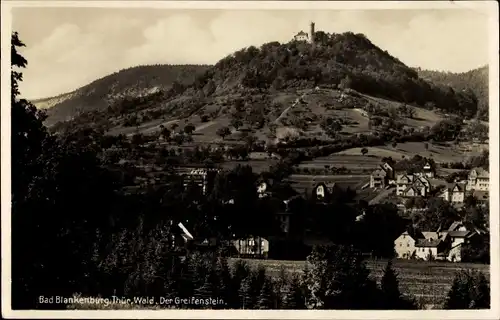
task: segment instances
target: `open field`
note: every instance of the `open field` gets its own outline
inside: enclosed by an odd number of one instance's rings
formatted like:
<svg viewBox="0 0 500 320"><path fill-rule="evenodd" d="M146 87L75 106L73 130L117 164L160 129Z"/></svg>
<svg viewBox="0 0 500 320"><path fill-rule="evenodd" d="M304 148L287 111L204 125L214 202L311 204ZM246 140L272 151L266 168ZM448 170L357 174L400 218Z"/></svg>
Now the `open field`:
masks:
<svg viewBox="0 0 500 320"><path fill-rule="evenodd" d="M252 167L252 171L255 173L259 173L269 171L270 166L274 165L277 161L278 160L269 159L265 159L267 160L259 160L237 161L224 161L224 162L220 164L223 169L231 170L232 169L239 165L245 166L247 165Z"/></svg>
<svg viewBox="0 0 500 320"><path fill-rule="evenodd" d="M451 162L461 162L467 160L469 157L479 155L479 152L474 152L474 151L467 153L461 150L452 144L444 146L428 143L428 149L425 148L425 143L419 142L407 142L398 144L395 149L391 146L367 147L368 152L367 155L371 155L381 160L384 157L392 157L395 161L400 160L404 157L407 158L411 158L415 155L432 158L438 163ZM351 148L338 153L340 155L360 155L361 148Z"/></svg>
<svg viewBox="0 0 500 320"><path fill-rule="evenodd" d="M304 168L325 169L325 166L340 168L344 167L352 172L362 172L369 173L379 167L382 163L381 157L374 156L369 154L364 156L359 151L357 154L353 153L345 154L340 153L331 155L324 157L317 158L311 161L305 161L300 164L298 168Z"/></svg>
<svg viewBox="0 0 500 320"><path fill-rule="evenodd" d="M398 274L400 289L403 294L410 294L414 296L423 304L439 306L444 302L451 285L456 272L463 269L471 269L481 271L489 278L490 269L490 265L477 264L455 263L400 260L393 260L393 266ZM302 273L306 261L257 260L253 259L244 259L250 266L255 267L261 265L265 267L271 276L278 276L282 267L289 273ZM383 270L387 262L386 260L367 260L367 266L371 273L371 277L375 279L379 282L383 274Z"/></svg>
<svg viewBox="0 0 500 320"><path fill-rule="evenodd" d="M291 185L297 192L302 193L307 189L307 190L311 191L317 183L323 182L324 183L328 183L333 182L337 185L343 188L359 189L365 184L369 182L369 175L311 175L291 174L287 179L291 184Z"/></svg>

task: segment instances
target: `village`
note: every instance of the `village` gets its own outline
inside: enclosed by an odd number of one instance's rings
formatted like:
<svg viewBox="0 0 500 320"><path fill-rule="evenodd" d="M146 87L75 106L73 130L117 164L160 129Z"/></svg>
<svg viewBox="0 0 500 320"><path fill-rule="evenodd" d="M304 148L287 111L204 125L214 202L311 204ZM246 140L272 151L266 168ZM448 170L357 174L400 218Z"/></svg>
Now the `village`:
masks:
<svg viewBox="0 0 500 320"><path fill-rule="evenodd" d="M466 179L455 178L451 183L436 174L436 164L432 161L426 161L419 172L396 171L390 162L383 162L379 168L373 171L370 176L369 188L378 194L378 203L385 201L396 205L401 216L406 218L412 214L428 210L422 204L431 197L442 199L460 212L464 207L466 202L474 200L478 206L486 207L489 203L489 172L479 167L470 170ZM487 225L475 225L471 222L458 220L453 222L447 228L441 227L436 230L417 230L411 225L394 240L394 258L415 260L461 262L463 246L478 239L489 237ZM321 240L312 241L305 235L309 230L301 230L302 240L290 235L290 229L297 230L300 226L293 225L295 220L288 206L291 199L281 199L282 204L274 214L280 228L280 233L268 237L256 236L234 240L226 246L232 247L231 256L261 259L291 259L281 252L292 250L283 248L297 246L297 240L311 247L315 244L322 244ZM202 194L207 194L213 186L218 170L214 169L182 167L179 171L184 178L184 187L193 184L200 186ZM190 233L183 223L179 222L181 245L207 249L220 243L215 239L198 239ZM317 182L312 190L304 191L298 197L311 197L320 204L335 190L335 183L325 182ZM273 181L261 177L256 185L256 189L259 199L277 197L273 192ZM364 220L364 211L356 217L356 223ZM297 198L297 194L291 198Z"/></svg>

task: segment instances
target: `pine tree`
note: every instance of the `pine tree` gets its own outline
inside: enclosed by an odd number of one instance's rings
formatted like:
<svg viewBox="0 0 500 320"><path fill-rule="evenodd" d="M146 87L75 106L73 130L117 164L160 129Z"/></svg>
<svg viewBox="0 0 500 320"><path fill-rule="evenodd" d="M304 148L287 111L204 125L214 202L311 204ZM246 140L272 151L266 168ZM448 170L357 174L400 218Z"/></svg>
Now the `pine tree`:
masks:
<svg viewBox="0 0 500 320"><path fill-rule="evenodd" d="M482 272L478 272L474 280L474 285L473 300L469 308L474 309L490 309L490 289L488 281Z"/></svg>
<svg viewBox="0 0 500 320"><path fill-rule="evenodd" d="M401 294L399 290L399 283L397 277L397 275L392 266L392 260L389 260L384 271L383 276L381 280L381 287L383 295L384 309L399 309L400 304Z"/></svg>
<svg viewBox="0 0 500 320"><path fill-rule="evenodd" d="M474 300L475 290L475 285L478 281L473 278L475 278L473 273L469 271L461 271L456 274L454 279L446 301L444 307L446 309L463 309L478 308L476 305L477 301ZM483 292L484 288L484 283L482 279L481 281L483 288L481 291ZM484 302L484 297L480 299Z"/></svg>
<svg viewBox="0 0 500 320"><path fill-rule="evenodd" d="M213 280L211 279L211 275L207 275L205 279L204 284L199 288L195 290L195 297L199 299L206 300L212 298L213 298L214 294ZM209 305L200 304L201 309L202 308L207 309L213 308L211 307L213 306Z"/></svg>
<svg viewBox="0 0 500 320"><path fill-rule="evenodd" d="M240 290L243 282L246 278L250 276L250 269L248 265L245 261L241 260L237 260L234 264L231 279L231 285L229 289L229 300L228 304L230 308L237 308L241 307Z"/></svg>
<svg viewBox="0 0 500 320"><path fill-rule="evenodd" d="M217 297L223 299L226 305L230 303L231 295L231 291L230 293L232 283L231 274L227 263L227 259L223 257L218 257L215 268L215 275L216 275L215 279L217 284L216 287L216 293ZM223 307L222 305L218 307Z"/></svg>
<svg viewBox="0 0 500 320"><path fill-rule="evenodd" d="M302 309L306 309L306 297L303 286L300 282L300 279L295 275L290 281L287 292L284 299L284 308L287 309L297 310Z"/></svg>
<svg viewBox="0 0 500 320"><path fill-rule="evenodd" d="M255 272L254 270L251 274L251 288L253 295L253 296L258 297L262 288L264 284L267 279L266 271L265 267L261 266L259 266Z"/></svg>
<svg viewBox="0 0 500 320"><path fill-rule="evenodd" d="M252 281L250 277L244 278L239 289L240 307L243 309L253 309L255 305L254 295L252 294L252 290L251 283Z"/></svg>
<svg viewBox="0 0 500 320"><path fill-rule="evenodd" d="M259 309L273 309L273 298L272 283L267 278L263 285L259 295L258 304Z"/></svg>

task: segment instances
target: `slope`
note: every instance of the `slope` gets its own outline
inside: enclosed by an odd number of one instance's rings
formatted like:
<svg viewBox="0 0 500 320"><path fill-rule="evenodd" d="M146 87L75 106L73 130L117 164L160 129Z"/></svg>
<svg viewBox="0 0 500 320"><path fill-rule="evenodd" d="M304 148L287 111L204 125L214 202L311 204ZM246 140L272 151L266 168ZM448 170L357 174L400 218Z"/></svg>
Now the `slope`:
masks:
<svg viewBox="0 0 500 320"><path fill-rule="evenodd" d="M475 94L478 100L478 117L482 120L488 120L489 98L489 73L488 66L483 66L483 67L471 70L467 72L459 73L444 72L427 70L417 69L419 76L424 79L439 84L452 87L457 91L470 90Z"/></svg>
<svg viewBox="0 0 500 320"><path fill-rule="evenodd" d="M150 65L148 66L138 66L122 70L109 75L95 81L77 90L54 97L36 100L32 102L39 108L47 109L48 118L46 123L50 125L60 121L68 120L77 114L82 112L96 110L103 110L116 101L125 97L136 97L145 95L170 88L174 82L185 83L190 83L195 79L196 75L205 70L209 66L197 65Z"/></svg>
<svg viewBox="0 0 500 320"><path fill-rule="evenodd" d="M268 43L258 48L252 46L238 51L222 59L215 66L209 67L190 84L178 84L168 89L137 98L118 100L103 111L84 115L64 127L75 127L87 124L93 124L107 131L128 133L159 130L160 123L177 123L178 131L191 121L198 129L194 133L217 138L217 129L230 125L234 134L244 128L254 132L258 138L281 135L281 129L303 133L310 137L325 135L325 126L321 124L330 116L341 120L344 134L368 133L381 124L371 125L368 113L379 114L382 121L390 116L389 110L394 109L399 112L408 105L417 111L415 116L400 116L399 128L407 127L420 128L435 124L428 119L442 119L439 113L452 113L467 117L473 116L477 110L477 99L473 93L456 91L449 87L434 84L419 78L418 73L372 43L363 35L349 32L341 34L328 34L320 31L316 33L316 45L297 41L281 44L277 42ZM394 121L388 121L384 126L390 128ZM427 114L422 122L419 114Z"/></svg>

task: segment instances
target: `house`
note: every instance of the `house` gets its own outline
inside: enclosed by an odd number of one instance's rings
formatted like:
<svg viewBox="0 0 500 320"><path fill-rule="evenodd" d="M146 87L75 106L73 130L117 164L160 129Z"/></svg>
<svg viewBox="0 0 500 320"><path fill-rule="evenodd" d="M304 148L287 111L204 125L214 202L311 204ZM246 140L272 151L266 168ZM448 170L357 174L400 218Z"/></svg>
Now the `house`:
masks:
<svg viewBox="0 0 500 320"><path fill-rule="evenodd" d="M387 173L384 169L380 168L372 172L370 176L370 188L385 188L385 187L387 183Z"/></svg>
<svg viewBox="0 0 500 320"><path fill-rule="evenodd" d="M482 168L473 168L469 173L468 180L466 188L468 190L489 191L489 172L486 170Z"/></svg>
<svg viewBox="0 0 500 320"><path fill-rule="evenodd" d="M216 176L220 170L216 168L209 168L202 166L181 166L175 170L181 175L183 183L184 188L191 187L198 187L203 195L207 194L212 190Z"/></svg>
<svg viewBox="0 0 500 320"><path fill-rule="evenodd" d="M309 41L309 35L305 32L301 30L301 31L297 33L294 37L294 40L297 41Z"/></svg>
<svg viewBox="0 0 500 320"><path fill-rule="evenodd" d="M426 197L431 189L431 185L429 180L425 176L414 174L400 174L396 176L396 195L404 197L415 197L419 196Z"/></svg>
<svg viewBox="0 0 500 320"><path fill-rule="evenodd" d="M427 239L419 239L415 246L415 258L423 260L444 260L446 256L447 252L447 246L446 242L441 239L434 239L431 238Z"/></svg>
<svg viewBox="0 0 500 320"><path fill-rule="evenodd" d="M416 249L415 245L418 239L420 239L423 237L420 232L416 231L412 232L408 231L404 231L394 242L394 246L397 258L408 259L412 258L415 254Z"/></svg>
<svg viewBox="0 0 500 320"><path fill-rule="evenodd" d="M465 188L464 186L457 183L450 188L447 187L443 189L443 191L437 196L439 197L446 201L456 204L463 204L465 199Z"/></svg>
<svg viewBox="0 0 500 320"><path fill-rule="evenodd" d="M450 239L450 248L447 256L447 260L454 262L460 262L462 258L462 249L463 245L467 243L474 237L485 232L473 226L468 227L462 222L456 220L448 229L448 235Z"/></svg>
<svg viewBox="0 0 500 320"><path fill-rule="evenodd" d="M487 191L483 191L475 190L472 192L472 196L481 204L486 204L486 206L489 202L489 192Z"/></svg>
<svg viewBox="0 0 500 320"><path fill-rule="evenodd" d="M387 177L390 180L394 179L394 169L392 165L387 162L384 162L381 166L382 169L386 171Z"/></svg>
<svg viewBox="0 0 500 320"><path fill-rule="evenodd" d="M269 241L262 237L256 236L258 237L250 237L242 239L233 240L233 244L237 251L240 257L254 257L265 258L268 256L269 248Z"/></svg>
<svg viewBox="0 0 500 320"><path fill-rule="evenodd" d="M422 175L428 178L434 178L435 174L435 168L433 164L429 162L426 162L422 169Z"/></svg>
<svg viewBox="0 0 500 320"><path fill-rule="evenodd" d="M334 187L335 187L335 183L333 182L320 182L315 185L312 190L312 198L321 201L326 201L329 196L332 192Z"/></svg>
<svg viewBox="0 0 500 320"><path fill-rule="evenodd" d="M315 187L314 192L314 196L318 199L325 199L328 193L326 185L324 183L320 183Z"/></svg>
<svg viewBox="0 0 500 320"><path fill-rule="evenodd" d="M438 231L436 232L422 232L423 238L417 240L417 242L415 245L415 256L417 259L428 260L445 260L448 252L449 245L449 241L448 232L442 232Z"/></svg>
<svg viewBox="0 0 500 320"><path fill-rule="evenodd" d="M370 177L370 188L385 188L389 183L390 185L390 181L394 179L394 169L389 163L385 162L378 168L374 171L372 173Z"/></svg>

